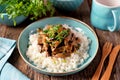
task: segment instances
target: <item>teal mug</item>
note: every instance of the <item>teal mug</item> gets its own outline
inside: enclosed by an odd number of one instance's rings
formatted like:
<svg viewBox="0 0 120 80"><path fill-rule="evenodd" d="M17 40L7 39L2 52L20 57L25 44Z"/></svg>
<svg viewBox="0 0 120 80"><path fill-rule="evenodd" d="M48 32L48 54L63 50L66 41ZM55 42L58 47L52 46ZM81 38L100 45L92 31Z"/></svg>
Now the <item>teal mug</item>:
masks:
<svg viewBox="0 0 120 80"><path fill-rule="evenodd" d="M93 0L92 3L91 18L90 17L91 21L91 24L95 27L102 30L106 30L111 31L111 32L120 30L120 0Z"/></svg>

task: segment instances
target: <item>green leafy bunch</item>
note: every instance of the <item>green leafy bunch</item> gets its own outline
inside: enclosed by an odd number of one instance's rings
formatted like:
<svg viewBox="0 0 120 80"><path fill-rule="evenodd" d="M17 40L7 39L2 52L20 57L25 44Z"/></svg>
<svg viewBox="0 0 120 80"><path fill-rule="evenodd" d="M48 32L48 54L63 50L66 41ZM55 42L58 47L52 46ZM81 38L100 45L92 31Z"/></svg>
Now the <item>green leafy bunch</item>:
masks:
<svg viewBox="0 0 120 80"><path fill-rule="evenodd" d="M52 3L48 0L47 1L46 5L44 2L44 0L5 0L7 1L3 0L0 0L0 5L4 5L3 4L7 5L6 8L6 13L8 13L11 19L12 17L13 19L17 17L18 16L22 15L26 16L30 16L32 20L35 20L39 18L39 17L46 16L48 12L49 13L51 17L54 13L54 8L52 7ZM2 12L3 11L0 12L1 14Z"/></svg>

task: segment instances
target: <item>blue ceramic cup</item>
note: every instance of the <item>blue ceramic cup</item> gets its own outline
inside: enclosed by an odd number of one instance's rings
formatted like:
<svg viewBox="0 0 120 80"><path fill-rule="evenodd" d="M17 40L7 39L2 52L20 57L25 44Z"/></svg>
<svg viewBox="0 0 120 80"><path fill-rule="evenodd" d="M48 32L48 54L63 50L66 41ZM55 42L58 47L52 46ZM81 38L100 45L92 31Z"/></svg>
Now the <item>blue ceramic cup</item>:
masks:
<svg viewBox="0 0 120 80"><path fill-rule="evenodd" d="M102 30L107 30L111 31L111 32L120 30L120 0L93 0L92 3L91 18L90 17L91 21L91 24L95 27Z"/></svg>

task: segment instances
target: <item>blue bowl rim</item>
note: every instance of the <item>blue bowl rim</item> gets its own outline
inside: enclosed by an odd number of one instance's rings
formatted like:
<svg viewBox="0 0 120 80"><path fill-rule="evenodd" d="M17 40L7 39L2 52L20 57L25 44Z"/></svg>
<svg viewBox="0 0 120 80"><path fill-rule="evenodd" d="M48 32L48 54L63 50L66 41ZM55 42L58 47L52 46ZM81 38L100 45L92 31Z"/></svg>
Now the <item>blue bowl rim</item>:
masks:
<svg viewBox="0 0 120 80"><path fill-rule="evenodd" d="M9 14L6 13L1 13L1 15L3 15L4 16Z"/></svg>
<svg viewBox="0 0 120 80"><path fill-rule="evenodd" d="M84 22L80 20L70 17L62 16L56 16L54 17L47 17L34 22L28 25L20 34L18 38L18 40L17 44L18 50L20 54L20 55L25 62L31 67L36 70L38 71L36 72L38 72L49 75L54 76L63 76L72 74L80 71L87 67L92 61L95 57L97 53L99 47L99 43L98 38L94 30L88 25ZM33 24L40 21L45 19L49 19L50 18L63 18L73 20L79 22L84 25L93 33L96 38L95 38L97 42L95 43L97 43L97 47L95 53L91 59L88 61L90 62L86 61L87 62L83 64L85 65L80 68L77 68L77 69L66 72L59 73L53 72L48 72L38 68L39 67L37 67L33 65L28 61L25 59L20 50L19 44L20 46L19 42L20 38L21 37L23 32Z"/></svg>

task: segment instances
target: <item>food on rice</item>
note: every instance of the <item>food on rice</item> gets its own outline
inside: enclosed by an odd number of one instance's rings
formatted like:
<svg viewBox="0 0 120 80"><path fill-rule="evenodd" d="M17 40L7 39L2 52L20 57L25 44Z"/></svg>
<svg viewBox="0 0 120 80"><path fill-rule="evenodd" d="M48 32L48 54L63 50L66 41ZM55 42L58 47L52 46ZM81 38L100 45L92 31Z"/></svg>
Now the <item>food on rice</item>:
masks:
<svg viewBox="0 0 120 80"><path fill-rule="evenodd" d="M30 35L29 40L29 44L30 44L26 53L27 57L36 64L37 67L43 70L45 70L49 72L66 72L71 71L77 69L77 67L85 61L89 56L88 52L90 41L87 36L85 36L84 32L81 31L83 30L79 30L77 31L71 27L65 24L60 24L56 25L46 25L44 29L37 29L37 33L33 34Z"/></svg>

